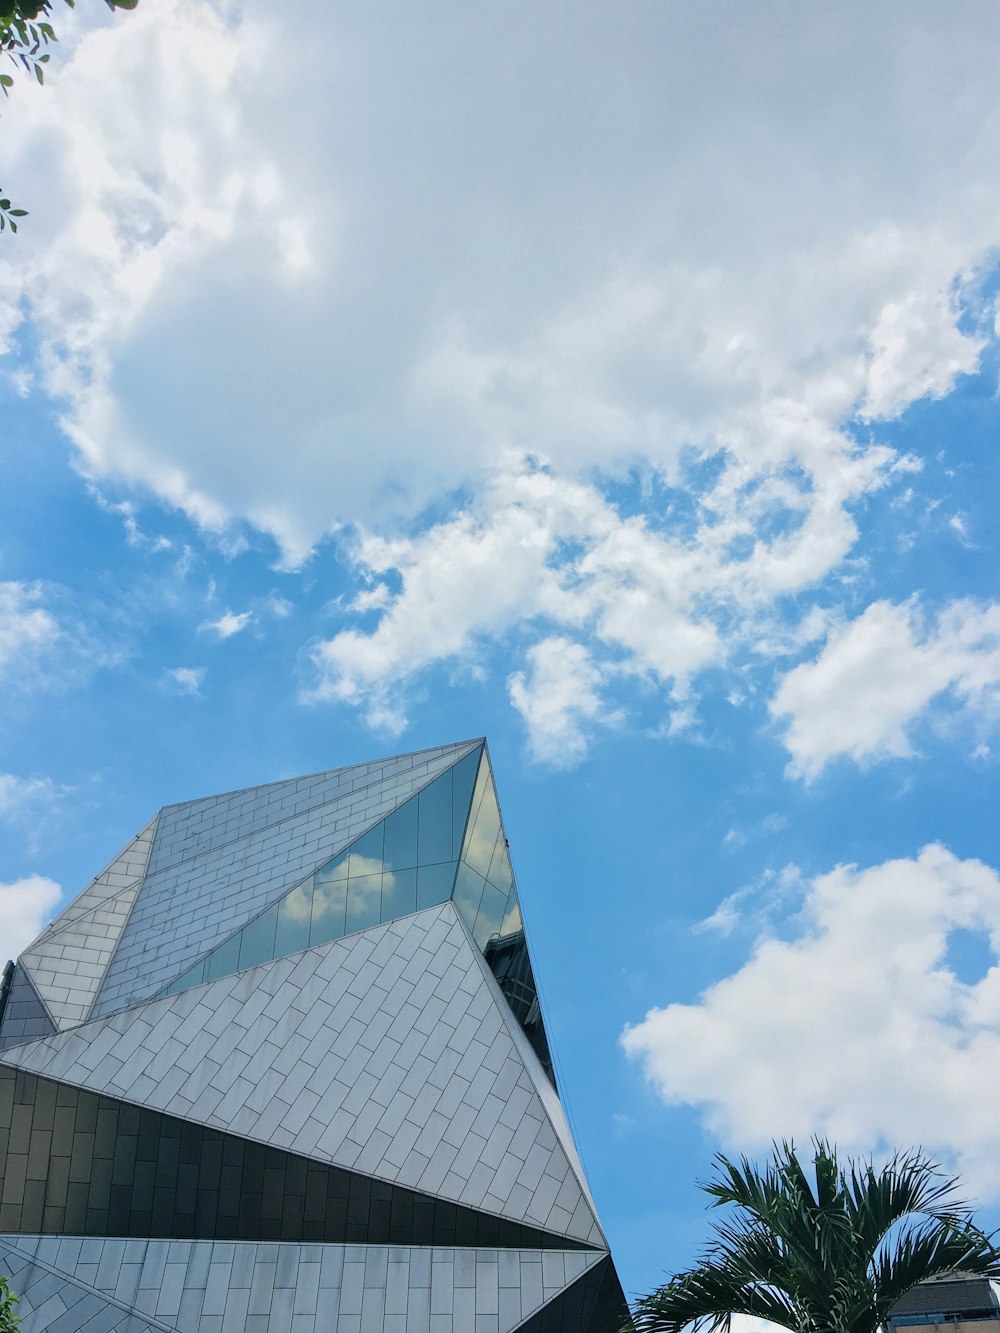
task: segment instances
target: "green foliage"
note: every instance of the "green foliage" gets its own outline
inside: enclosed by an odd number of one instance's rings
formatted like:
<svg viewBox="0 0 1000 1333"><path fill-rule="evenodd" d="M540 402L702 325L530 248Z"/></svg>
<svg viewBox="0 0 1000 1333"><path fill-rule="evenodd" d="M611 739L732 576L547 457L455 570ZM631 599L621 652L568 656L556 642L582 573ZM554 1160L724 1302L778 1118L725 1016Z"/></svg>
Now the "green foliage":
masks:
<svg viewBox="0 0 1000 1333"><path fill-rule="evenodd" d="M702 1185L715 1206L732 1205L736 1212L714 1225L714 1236L700 1262L639 1302L634 1318L638 1333L678 1333L686 1327L728 1331L732 1314L759 1316L798 1333L875 1333L886 1326L889 1309L920 1280L955 1270L1000 1277L1000 1252L956 1196L958 1180L943 1178L937 1166L920 1151L900 1152L879 1170L868 1160L839 1165L835 1148L820 1138L813 1142L812 1180L803 1169L792 1144L775 1145L770 1159L762 1169L743 1158L735 1163L718 1154L714 1179Z"/></svg>
<svg viewBox="0 0 1000 1333"><path fill-rule="evenodd" d="M14 1307L18 1302L18 1297L11 1291L6 1278L0 1277L0 1333L16 1333L21 1322L14 1313Z"/></svg>
<svg viewBox="0 0 1000 1333"><path fill-rule="evenodd" d="M58 39L48 19L52 11L53 0L0 0L0 56L4 55L17 72L24 71L33 76L40 85L44 82L44 68L50 59L49 45ZM16 218L26 216L26 210L12 208L9 199L0 199L0 233L7 227L12 232L17 232ZM9 95L15 79L10 73L0 71L0 89L5 97ZM138 0L104 0L110 9L135 9ZM75 0L63 0L68 7L75 8Z"/></svg>
<svg viewBox="0 0 1000 1333"><path fill-rule="evenodd" d="M17 224L14 219L26 216L26 210L12 207L10 199L5 197L0 197L0 232L8 227L13 232L17 232ZM2 1331L2 1325L0 1325L0 1331Z"/></svg>

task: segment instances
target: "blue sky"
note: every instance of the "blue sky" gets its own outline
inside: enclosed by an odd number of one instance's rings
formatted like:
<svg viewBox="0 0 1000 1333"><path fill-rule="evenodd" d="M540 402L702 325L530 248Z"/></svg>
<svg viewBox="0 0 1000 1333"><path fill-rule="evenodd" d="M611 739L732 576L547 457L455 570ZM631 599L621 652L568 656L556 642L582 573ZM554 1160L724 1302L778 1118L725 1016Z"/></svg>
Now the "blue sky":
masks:
<svg viewBox="0 0 1000 1333"><path fill-rule="evenodd" d="M1000 652L997 531L998 34L991 5L917 5L574 4L316 10L291 34L266 3L164 0L113 20L95 3L67 21L45 90L19 85L4 112L5 187L31 214L0 252L0 920L12 954L165 803L486 733L567 1101L627 1291L644 1291L692 1259L707 1228L695 1187L717 1149L760 1151L772 1137L826 1132L851 1152L921 1143L961 1173L990 1223L1000 1222L996 1096L1000 1030L1000 834L996 817Z"/></svg>

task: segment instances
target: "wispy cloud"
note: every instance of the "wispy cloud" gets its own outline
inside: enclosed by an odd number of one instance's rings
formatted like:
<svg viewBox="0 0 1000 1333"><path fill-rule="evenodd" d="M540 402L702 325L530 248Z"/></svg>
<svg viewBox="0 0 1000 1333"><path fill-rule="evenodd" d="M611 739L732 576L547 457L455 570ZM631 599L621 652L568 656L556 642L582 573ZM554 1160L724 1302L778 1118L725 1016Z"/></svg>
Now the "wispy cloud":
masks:
<svg viewBox="0 0 1000 1333"><path fill-rule="evenodd" d="M216 620L202 622L199 626L199 631L211 631L221 639L227 639L241 632L254 622L254 614L249 611L238 613L234 613L227 610Z"/></svg>
<svg viewBox="0 0 1000 1333"><path fill-rule="evenodd" d="M206 668L176 667L166 671L164 675L164 684L170 689L179 694L197 698L201 696L201 687L206 674Z"/></svg>

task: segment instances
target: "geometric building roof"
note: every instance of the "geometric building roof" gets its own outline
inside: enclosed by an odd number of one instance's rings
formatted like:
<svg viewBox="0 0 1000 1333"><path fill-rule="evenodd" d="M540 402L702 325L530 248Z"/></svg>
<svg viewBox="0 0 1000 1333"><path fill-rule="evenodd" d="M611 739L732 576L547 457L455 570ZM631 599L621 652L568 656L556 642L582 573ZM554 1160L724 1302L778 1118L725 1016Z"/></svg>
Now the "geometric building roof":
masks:
<svg viewBox="0 0 1000 1333"><path fill-rule="evenodd" d="M23 1296L24 1331L66 1328L93 1306L97 1326L210 1330L282 1328L288 1299L301 1331L574 1329L612 1333L628 1315L557 1088L486 744L479 739L165 807L29 946L0 983L0 1150L7 1148L0 1194L0 1266ZM258 1278L269 1293L266 1323L237 1297L267 1242L289 1270L337 1272L338 1320L324 1322L331 1305ZM160 1246L171 1293L142 1303L138 1288L101 1285L94 1264L144 1280L134 1245ZM211 1313L206 1262L225 1288L222 1313ZM358 1311L346 1274L379 1293ZM431 1267L450 1288L423 1310ZM63 1295L50 1302L53 1273L64 1279Z"/></svg>

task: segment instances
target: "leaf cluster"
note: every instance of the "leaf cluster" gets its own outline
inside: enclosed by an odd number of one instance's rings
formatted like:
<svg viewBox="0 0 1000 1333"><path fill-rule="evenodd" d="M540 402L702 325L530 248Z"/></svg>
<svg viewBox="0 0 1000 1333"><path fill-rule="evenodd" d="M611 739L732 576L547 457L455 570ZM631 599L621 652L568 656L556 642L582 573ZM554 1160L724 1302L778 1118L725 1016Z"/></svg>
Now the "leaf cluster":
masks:
<svg viewBox="0 0 1000 1333"><path fill-rule="evenodd" d="M44 68L50 59L49 46L58 39L48 19L52 12L53 0L0 0L0 52L14 68L32 74L40 85L44 82ZM0 232L9 227L12 232L17 232L16 218L26 216L26 210L12 208L10 199L0 198ZM15 79L10 73L0 71L0 89L5 97L9 95ZM134 9L139 0L104 0L110 9ZM75 7L75 0L63 0L71 8Z"/></svg>
<svg viewBox="0 0 1000 1333"><path fill-rule="evenodd" d="M53 0L0 0L0 49L14 66L33 74L40 85L44 79L44 65L50 60L50 53L45 48L58 39L48 18L51 14ZM134 9L139 0L104 0L110 9ZM13 76L4 72L0 77L0 87L6 97L13 84ZM63 0L70 8L75 7L75 0Z"/></svg>
<svg viewBox="0 0 1000 1333"><path fill-rule="evenodd" d="M974 1224L967 1208L957 1198L957 1180L946 1178L921 1151L899 1152L879 1170L869 1160L838 1163L835 1147L819 1138L813 1142L812 1179L804 1172L792 1143L775 1144L770 1161L761 1170L744 1157L734 1162L718 1154L714 1179L702 1185L716 1207L733 1204L735 1212L714 1225L714 1236L699 1263L638 1303L634 1326L642 1333L678 1333L687 1326L727 1331L733 1313L760 1317L798 1333L875 1333L886 1325L890 1308L918 1281L957 1269L987 1276L1000 1275L1000 1249Z"/></svg>
<svg viewBox="0 0 1000 1333"><path fill-rule="evenodd" d="M17 1333L21 1320L14 1314L14 1307L18 1302L19 1298L12 1292L6 1278L0 1276L0 1333Z"/></svg>

